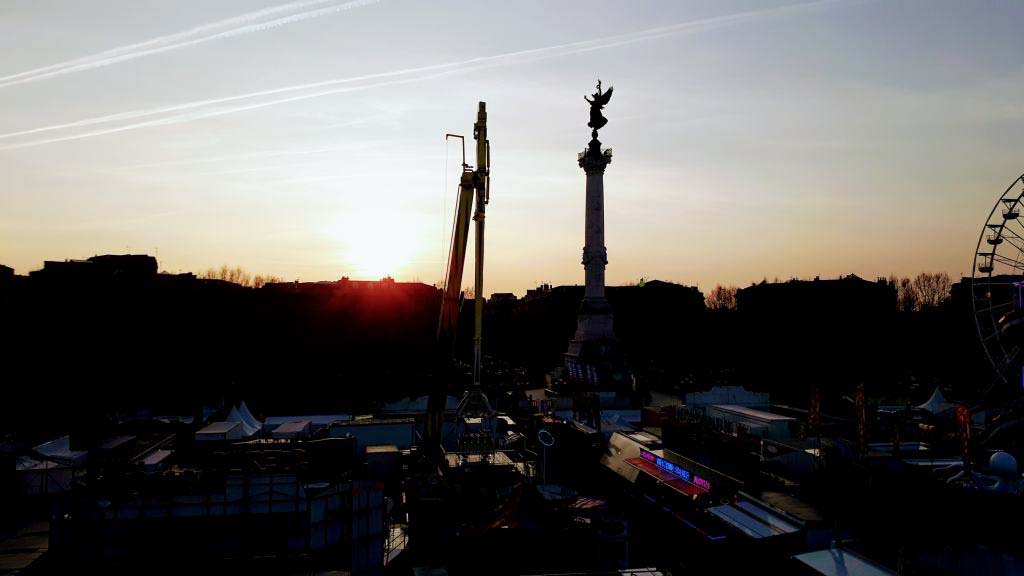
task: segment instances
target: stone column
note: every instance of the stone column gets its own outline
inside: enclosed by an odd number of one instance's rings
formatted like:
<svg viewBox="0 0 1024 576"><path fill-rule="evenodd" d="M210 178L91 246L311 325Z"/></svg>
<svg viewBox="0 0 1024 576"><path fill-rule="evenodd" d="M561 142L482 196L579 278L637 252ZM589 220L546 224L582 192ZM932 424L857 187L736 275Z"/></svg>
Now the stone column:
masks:
<svg viewBox="0 0 1024 576"><path fill-rule="evenodd" d="M611 308L605 296L605 270L607 263L607 252L604 242L604 216L603 177L605 169L611 161L611 150L601 150L600 143L595 137L590 142L588 148L578 155L578 164L586 173L585 241L582 263L585 268L585 290L578 314L576 332L565 355L565 363L568 381L597 386L607 383L615 371L617 353Z"/></svg>
<svg viewBox="0 0 1024 576"><path fill-rule="evenodd" d="M603 177L605 169L611 161L611 151L601 149L599 140L593 138L587 149L579 155L578 162L586 174L585 241L582 260L585 270L585 292L578 319L578 326L575 341L590 341L614 338L611 311L605 296L605 270L607 263L607 251L604 241L604 216Z"/></svg>
<svg viewBox="0 0 1024 576"><path fill-rule="evenodd" d="M607 252L604 240L604 222L603 177L606 166L611 162L611 155L600 150L600 142L594 139L587 150L579 157L579 164L586 174L585 241L582 260L585 270L585 300L603 300L605 296L605 270L607 263Z"/></svg>

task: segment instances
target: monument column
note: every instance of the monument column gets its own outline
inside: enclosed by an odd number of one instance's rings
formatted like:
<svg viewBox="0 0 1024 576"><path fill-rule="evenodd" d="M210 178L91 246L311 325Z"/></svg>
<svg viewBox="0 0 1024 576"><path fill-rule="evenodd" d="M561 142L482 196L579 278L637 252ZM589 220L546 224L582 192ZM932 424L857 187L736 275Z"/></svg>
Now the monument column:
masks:
<svg viewBox="0 0 1024 576"><path fill-rule="evenodd" d="M614 337L610 307L605 297L605 271L607 263L607 251L604 240L604 200L603 177L606 167L611 161L611 150L602 150L596 136L591 141L587 149L578 155L578 164L586 172L585 227L585 245L583 249L582 263L585 268L585 291L581 307L576 340L594 340Z"/></svg>
<svg viewBox="0 0 1024 576"><path fill-rule="evenodd" d="M578 314L576 334L570 342L564 360L566 382L602 388L622 380L621 356L614 335L611 308L605 296L605 269L608 261L604 235L604 198L603 175L612 157L611 150L602 149L597 133L607 122L601 111L611 98L612 88L602 93L599 81L597 91L589 101L591 109L589 125L592 129L592 137L587 148L578 155L578 164L586 174L585 218L585 244L583 250L582 263L585 269L585 290Z"/></svg>

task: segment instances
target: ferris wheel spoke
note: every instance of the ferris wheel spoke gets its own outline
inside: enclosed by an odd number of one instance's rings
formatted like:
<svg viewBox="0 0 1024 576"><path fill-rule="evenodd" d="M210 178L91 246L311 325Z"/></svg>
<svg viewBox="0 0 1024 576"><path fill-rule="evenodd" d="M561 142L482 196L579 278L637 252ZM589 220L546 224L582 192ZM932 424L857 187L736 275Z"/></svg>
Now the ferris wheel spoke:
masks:
<svg viewBox="0 0 1024 576"><path fill-rule="evenodd" d="M1000 374L996 374L986 386L982 390L980 396L982 399L986 398L991 391L1002 381L1005 381L1005 378Z"/></svg>
<svg viewBox="0 0 1024 576"><path fill-rule="evenodd" d="M993 262L997 262L1009 267L1019 270L1024 271L1024 263L1014 259L995 253L991 253L991 259Z"/></svg>
<svg viewBox="0 0 1024 576"><path fill-rule="evenodd" d="M1000 233L1003 237L1010 236L1014 237L1020 241L1024 241L1024 237L1023 237L1010 227L1004 224L1001 229Z"/></svg>
<svg viewBox="0 0 1024 576"><path fill-rule="evenodd" d="M1011 220L1008 220L1006 224L1004 224L1002 231L1004 239L1011 236L1017 239L1017 240L1023 244L1014 244L1018 249L1023 251L1021 246L1024 246L1024 224L1018 219Z"/></svg>
<svg viewBox="0 0 1024 576"><path fill-rule="evenodd" d="M982 338L982 342L984 343L999 335L999 331L998 330L994 330L993 332Z"/></svg>
<svg viewBox="0 0 1024 576"><path fill-rule="evenodd" d="M989 306L989 307L984 308L976 310L976 314L980 314L982 313L989 312L1014 305L1012 301L1008 301L998 304Z"/></svg>
<svg viewBox="0 0 1024 576"><path fill-rule="evenodd" d="M1014 346L1011 350L1006 353L1002 360L996 366L998 374L1003 374L1007 368L1008 369L1019 354L1021 350L1019 346Z"/></svg>
<svg viewBox="0 0 1024 576"><path fill-rule="evenodd" d="M1004 235L1000 237L1013 246L1020 252L1024 252L1024 240L1019 236L1015 234L1010 235Z"/></svg>

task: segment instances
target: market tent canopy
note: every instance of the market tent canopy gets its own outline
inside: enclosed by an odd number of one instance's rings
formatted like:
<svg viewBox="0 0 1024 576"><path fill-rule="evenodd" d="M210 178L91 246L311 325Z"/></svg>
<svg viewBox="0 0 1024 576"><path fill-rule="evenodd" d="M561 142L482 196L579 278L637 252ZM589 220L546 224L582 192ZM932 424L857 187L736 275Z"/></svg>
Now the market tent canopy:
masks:
<svg viewBox="0 0 1024 576"><path fill-rule="evenodd" d="M941 413L953 408L955 404L949 402L945 399L940 390L937 387L930 398L924 403L918 406L919 409L935 414Z"/></svg>
<svg viewBox="0 0 1024 576"><path fill-rule="evenodd" d="M256 434L260 430L259 426L254 427L249 425L242 416L237 407L233 407L224 421L227 422L236 422L241 424L244 437L248 438Z"/></svg>

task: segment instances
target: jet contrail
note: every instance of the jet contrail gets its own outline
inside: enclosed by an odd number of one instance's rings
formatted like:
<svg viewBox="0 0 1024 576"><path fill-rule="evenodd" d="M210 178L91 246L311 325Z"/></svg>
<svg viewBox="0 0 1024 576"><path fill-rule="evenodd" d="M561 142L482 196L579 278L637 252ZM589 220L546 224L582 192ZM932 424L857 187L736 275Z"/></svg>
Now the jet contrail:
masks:
<svg viewBox="0 0 1024 576"><path fill-rule="evenodd" d="M282 12L306 8L328 2L333 0L309 0L301 2L292 2L201 25L176 33L153 38L149 40L112 49L82 57L18 73L0 77L0 83L48 72L67 67L74 66L123 54L128 52L147 49L164 43L178 41L194 36L227 27L240 25Z"/></svg>
<svg viewBox="0 0 1024 576"><path fill-rule="evenodd" d="M393 138L381 140L362 141L357 143L306 149L277 149L227 155L176 160L153 162L123 166L111 169L110 172L128 172L136 170L152 168L185 166L227 162L237 160L244 160L270 158L286 156L299 156L323 154L342 151L364 150L387 145L394 142Z"/></svg>
<svg viewBox="0 0 1024 576"><path fill-rule="evenodd" d="M381 0L356 0L314 9L311 7L336 2L338 0L308 0L301 2L293 2L194 27L184 31L113 49L71 60L6 76L0 77L0 88L32 82L110 65L121 62L213 41L267 30L290 24L376 3ZM269 20L264 18L295 10L303 11Z"/></svg>
<svg viewBox="0 0 1024 576"><path fill-rule="evenodd" d="M460 68L435 73L430 75L396 79L361 85L336 88L271 100L251 103L227 108L216 108L143 121L114 127L105 128L69 135L4 145L0 145L0 151L30 147L47 144L81 139L143 128L175 124L241 112L254 109L328 95L356 91L385 86L413 83L463 72L471 71L478 68ZM232 100L247 97L247 95L229 98ZM155 115L159 112L149 112L140 115ZM6 138L15 134L3 134L0 138ZM51 128L34 129L32 132L47 130ZM195 106L182 104L190 108L199 107L198 102Z"/></svg>
<svg viewBox="0 0 1024 576"><path fill-rule="evenodd" d="M699 33L745 23L767 17L797 12L837 3L843 0L820 0L812 2L758 10L686 22L629 33L557 45L522 50L452 62L277 88L144 110L137 110L15 132L0 134L0 139L65 129L90 127L123 120L144 119L138 122L112 127L104 127L80 133L2 145L0 150L16 149L110 134L142 128L181 123L330 95L386 86L417 82L511 64L535 61L599 50L672 36ZM281 96L273 99L245 102L268 96ZM171 114L173 115L152 119L147 118Z"/></svg>

